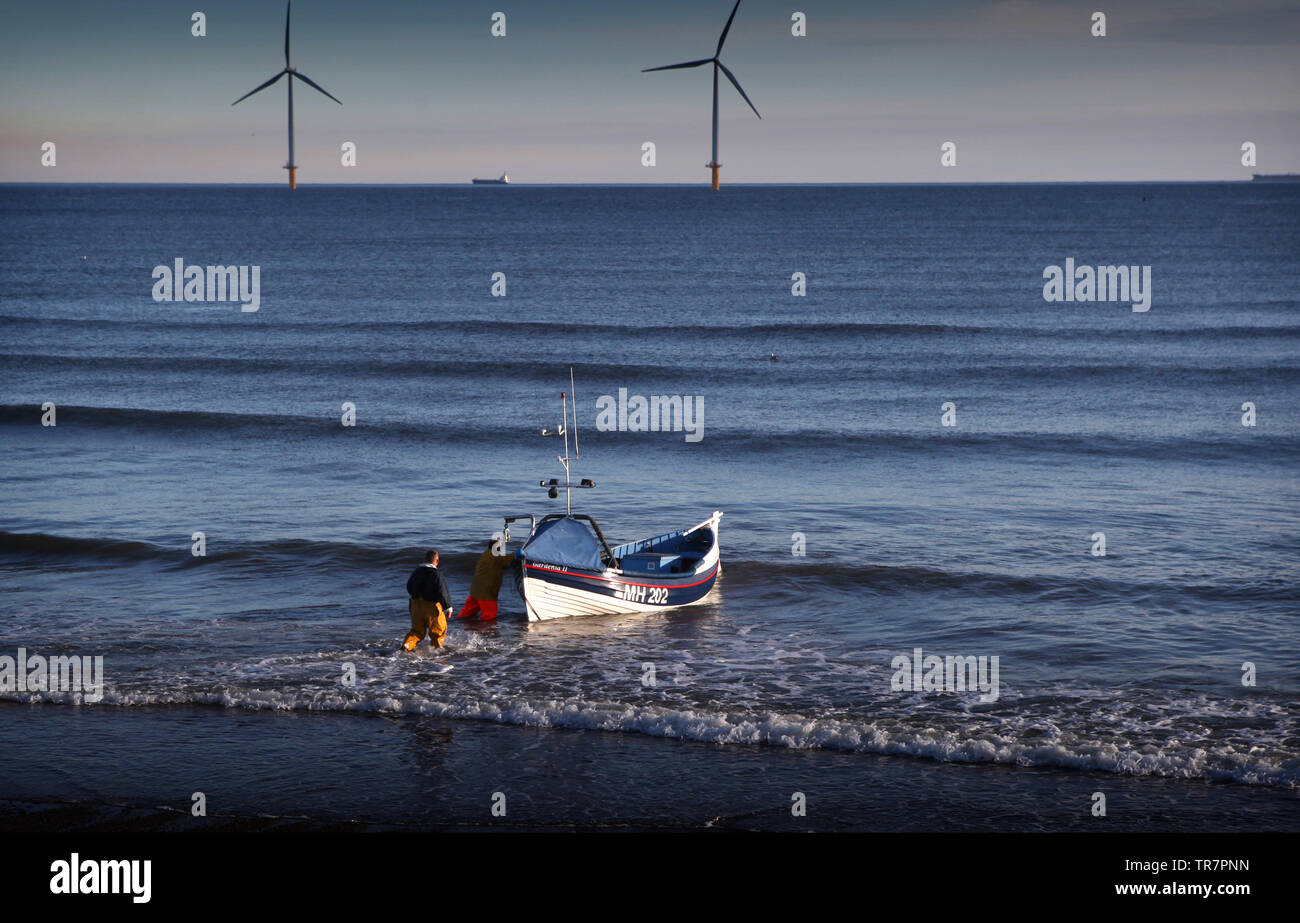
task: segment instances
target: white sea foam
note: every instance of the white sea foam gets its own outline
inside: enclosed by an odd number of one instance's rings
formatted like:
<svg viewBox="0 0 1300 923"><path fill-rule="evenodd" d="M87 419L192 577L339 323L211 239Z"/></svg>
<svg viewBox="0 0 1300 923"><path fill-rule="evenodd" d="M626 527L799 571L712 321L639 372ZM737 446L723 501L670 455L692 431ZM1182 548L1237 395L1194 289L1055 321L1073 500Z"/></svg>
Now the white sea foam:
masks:
<svg viewBox="0 0 1300 923"><path fill-rule="evenodd" d="M925 715L926 721L909 721L907 715L872 720L838 717L816 717L783 710L727 710L565 698L528 698L512 695L483 697L453 694L442 698L411 687L369 690L362 686L351 688L284 689L234 686L209 690L106 690L101 706L145 706L193 704L249 709L405 713L524 726L624 732L725 745L755 745L913 756L945 761L1062 768L1109 772L1126 775L1222 781L1300 789L1300 759L1286 751L1227 736L1197 746L1185 739L1142 734L1152 723L1107 719L1112 734L1097 733L1097 726L1080 720L1081 730L1072 732L1032 714L1004 717L995 722L947 721L947 716ZM1291 718L1284 707L1256 702L1221 702L1199 696L1147 706L1155 712L1202 718L1270 719L1284 723ZM61 693L4 695L7 700L81 705L79 696ZM1091 699L1078 715L1095 714L1100 702ZM1127 710L1127 704L1110 701L1116 715Z"/></svg>

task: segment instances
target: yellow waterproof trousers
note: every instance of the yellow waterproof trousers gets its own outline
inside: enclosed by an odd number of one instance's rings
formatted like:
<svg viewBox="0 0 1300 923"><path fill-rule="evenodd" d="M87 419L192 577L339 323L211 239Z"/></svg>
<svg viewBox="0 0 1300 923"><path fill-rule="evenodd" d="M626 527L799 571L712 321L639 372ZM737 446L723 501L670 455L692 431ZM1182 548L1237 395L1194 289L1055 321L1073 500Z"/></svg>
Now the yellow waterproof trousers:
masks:
<svg viewBox="0 0 1300 923"><path fill-rule="evenodd" d="M440 603L427 601L420 598L410 598L409 607L411 622L411 631L405 638L404 647L407 651L414 649L428 632L431 646L439 648L444 647L444 639L447 629L447 618Z"/></svg>

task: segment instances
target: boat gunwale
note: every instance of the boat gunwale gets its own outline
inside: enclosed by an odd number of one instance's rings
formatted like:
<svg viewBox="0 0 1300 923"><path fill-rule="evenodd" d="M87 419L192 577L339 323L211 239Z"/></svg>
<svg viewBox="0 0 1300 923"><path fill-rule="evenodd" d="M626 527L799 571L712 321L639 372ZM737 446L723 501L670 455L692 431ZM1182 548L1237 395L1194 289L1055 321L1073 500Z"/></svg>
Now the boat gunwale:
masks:
<svg viewBox="0 0 1300 923"><path fill-rule="evenodd" d="M591 579L605 579L637 586L657 587L666 586L680 588L698 585L674 582L698 576L710 566L707 558L718 548L719 538L715 519L706 520L698 525L611 547L595 519L587 514L557 514L547 515L538 523L518 553L518 561L521 567L561 574L573 574ZM630 575L620 566L608 564L599 570L529 558L526 552L528 544L542 524L565 519L588 522L611 562L621 562L626 556L654 552L629 550L619 555L618 550L640 547L649 549L675 538L684 538L708 524L709 539L702 549L692 549L691 553L700 554L689 571L660 577L634 572ZM637 583L631 576L647 579L660 579L661 583Z"/></svg>

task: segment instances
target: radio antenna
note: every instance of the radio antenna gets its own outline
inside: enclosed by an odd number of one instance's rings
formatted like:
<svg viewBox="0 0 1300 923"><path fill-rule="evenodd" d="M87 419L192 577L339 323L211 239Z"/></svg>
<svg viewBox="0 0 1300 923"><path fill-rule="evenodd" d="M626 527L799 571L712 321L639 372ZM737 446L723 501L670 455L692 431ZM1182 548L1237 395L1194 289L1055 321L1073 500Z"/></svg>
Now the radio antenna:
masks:
<svg viewBox="0 0 1300 923"><path fill-rule="evenodd" d="M573 368L571 365L570 369L571 387L569 392L572 399L574 434L574 442L575 458L580 458L580 450L578 444L578 434L577 409L576 393L574 389L574 377Z"/></svg>
<svg viewBox="0 0 1300 923"><path fill-rule="evenodd" d="M578 444L576 399L573 400L572 421L574 441L574 457L569 456L569 401L572 396L571 392L561 392L562 410L562 422L557 433L553 434L544 429L542 435L562 435L564 439L564 454L556 457L565 470L565 481L562 485L556 478L540 481L540 486L548 489L549 499L556 499L561 488L565 491L567 515L572 515L572 504L571 491L574 487L583 488L592 488L596 486L592 480L583 478L577 485L572 483L570 472L570 463L578 458ZM573 370L570 366L571 389L573 386Z"/></svg>

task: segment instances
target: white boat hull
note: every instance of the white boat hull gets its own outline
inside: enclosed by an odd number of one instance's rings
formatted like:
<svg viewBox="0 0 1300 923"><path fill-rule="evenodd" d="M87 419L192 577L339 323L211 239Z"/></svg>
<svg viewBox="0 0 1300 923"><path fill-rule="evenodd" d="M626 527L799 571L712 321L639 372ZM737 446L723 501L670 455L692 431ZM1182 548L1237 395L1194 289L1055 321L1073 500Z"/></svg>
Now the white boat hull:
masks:
<svg viewBox="0 0 1300 923"><path fill-rule="evenodd" d="M717 528L721 513L694 528L712 528L712 545L688 574L665 574L630 573L623 570L588 571L524 561L516 572L516 587L525 604L529 621L544 621L583 615L626 614L669 610L700 603L709 596L721 572L720 551Z"/></svg>

